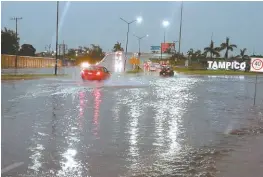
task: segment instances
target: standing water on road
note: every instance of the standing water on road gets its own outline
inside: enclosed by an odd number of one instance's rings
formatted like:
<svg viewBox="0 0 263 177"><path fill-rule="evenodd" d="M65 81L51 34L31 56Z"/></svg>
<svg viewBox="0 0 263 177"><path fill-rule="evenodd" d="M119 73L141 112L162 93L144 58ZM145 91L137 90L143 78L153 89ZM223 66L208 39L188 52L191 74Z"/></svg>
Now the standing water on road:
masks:
<svg viewBox="0 0 263 177"><path fill-rule="evenodd" d="M88 176L95 177L138 176L216 176L217 169L215 165L220 158L236 148L236 143L240 136L248 136L252 134L262 133L263 115L262 107L263 89L258 89L256 106L253 108L254 83L254 77L233 77L229 78L221 77L195 76L196 77L179 75L172 78L160 78L156 76L133 76L117 75L103 83L94 83L84 82L79 79L47 79L10 82L2 82L2 169L17 162L23 162L19 167L5 171L2 176L41 176L77 177ZM262 88L263 79L259 77L258 88Z"/></svg>

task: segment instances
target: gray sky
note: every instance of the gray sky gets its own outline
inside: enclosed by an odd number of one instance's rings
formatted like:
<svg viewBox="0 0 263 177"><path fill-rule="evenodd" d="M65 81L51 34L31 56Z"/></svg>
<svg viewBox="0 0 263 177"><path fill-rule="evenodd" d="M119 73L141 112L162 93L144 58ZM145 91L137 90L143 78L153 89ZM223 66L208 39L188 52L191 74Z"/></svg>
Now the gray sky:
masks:
<svg viewBox="0 0 263 177"><path fill-rule="evenodd" d="M65 41L69 48L73 48L82 45L98 44L106 51L111 50L117 41L121 42L125 49L127 25L119 19L121 17L130 22L138 16L143 16L143 23L139 25L134 23L130 27L130 31L128 51L138 51L138 41L132 34L134 33L139 36L149 34L149 38L144 38L141 42L141 50L149 53L151 45L160 45L164 37L164 28L160 25L163 19L170 21L170 25L166 30L166 42L170 42L178 40L179 36L180 14L180 6L181 2L60 2L60 29L59 38L60 42ZM263 54L263 47L262 43L263 37L263 2L184 2L182 37L182 51L186 53L190 48L203 50L203 48L209 45L212 33L216 46L225 41L226 36L230 36L230 42L239 45L235 53L239 53L239 48L247 48L250 55L253 51L253 47L256 54ZM18 24L19 35L21 39L20 43L31 43L38 51L44 51L45 45L52 44L52 48L55 48L56 10L56 2L1 2L1 25L8 28L15 29L15 22L9 19L14 16L23 17ZM177 44L176 49L179 49Z"/></svg>

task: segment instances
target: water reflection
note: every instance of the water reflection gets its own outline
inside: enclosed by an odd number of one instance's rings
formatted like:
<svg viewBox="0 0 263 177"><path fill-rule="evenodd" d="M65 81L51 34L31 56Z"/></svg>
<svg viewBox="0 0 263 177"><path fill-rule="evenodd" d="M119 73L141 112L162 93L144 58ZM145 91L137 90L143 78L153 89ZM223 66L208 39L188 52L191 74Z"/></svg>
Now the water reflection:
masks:
<svg viewBox="0 0 263 177"><path fill-rule="evenodd" d="M51 95L50 100L51 98L51 121L47 119L47 117L40 114L35 114L35 117L33 127L33 136L30 140L31 142L29 148L31 155L28 157L32 160L28 167L29 171L27 171L31 174L39 174L44 167L45 158L44 154L47 147L43 144L48 137L51 144L57 144L55 143L57 132L57 126L58 122L57 111L61 109L60 100L59 96L57 95ZM54 162L56 155L57 151L55 150L50 152L50 156L52 160L50 165L53 169L55 166ZM47 126L45 125L51 125L51 134L49 137L48 134L42 132L46 132ZM57 90L57 86L54 86L50 88L53 90ZM45 105L46 106L49 104Z"/></svg>
<svg viewBox="0 0 263 177"><path fill-rule="evenodd" d="M138 123L138 119L142 117L142 103L140 102L142 95L140 95L140 90L138 89L133 89L130 94L132 95L131 102L130 104L129 102L129 108L130 108L128 113L129 117L129 125L128 129L129 137L129 142L128 157L130 157L129 161L131 161L131 164L130 169L135 172L138 168L139 170L139 153L138 140L139 132Z"/></svg>
<svg viewBox="0 0 263 177"><path fill-rule="evenodd" d="M100 111L101 95L101 90L99 88L95 88L93 92L94 100L94 108L93 123L94 126L93 133L98 139L99 123L99 115Z"/></svg>
<svg viewBox="0 0 263 177"><path fill-rule="evenodd" d="M61 158L60 163L61 168L58 172L58 176L63 177L61 176L66 177L70 176L79 177L83 176L83 173L88 170L87 169L82 163L80 159L78 158L80 157L79 152L80 138L83 125L84 111L85 101L84 103L85 95L84 91L80 91L79 93L76 93L76 95L79 95L79 105L76 99L76 103L78 104L78 110L76 114L72 111L68 111L64 114L63 119L63 124L59 124L62 126L63 132L63 146L61 147L62 152L60 151ZM62 95L61 100L63 97Z"/></svg>
<svg viewBox="0 0 263 177"><path fill-rule="evenodd" d="M83 130L84 117L85 101L85 93L84 91L80 91L79 94L79 108L80 106L79 111L79 117L78 115L79 126L80 130Z"/></svg>

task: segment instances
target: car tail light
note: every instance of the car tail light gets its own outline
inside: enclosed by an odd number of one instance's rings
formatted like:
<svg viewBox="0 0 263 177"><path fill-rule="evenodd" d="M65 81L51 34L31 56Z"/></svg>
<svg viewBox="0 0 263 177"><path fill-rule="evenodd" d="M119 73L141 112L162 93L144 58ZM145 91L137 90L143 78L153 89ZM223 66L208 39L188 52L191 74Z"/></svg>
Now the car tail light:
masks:
<svg viewBox="0 0 263 177"><path fill-rule="evenodd" d="M99 71L95 74L97 75L100 75L101 73Z"/></svg>

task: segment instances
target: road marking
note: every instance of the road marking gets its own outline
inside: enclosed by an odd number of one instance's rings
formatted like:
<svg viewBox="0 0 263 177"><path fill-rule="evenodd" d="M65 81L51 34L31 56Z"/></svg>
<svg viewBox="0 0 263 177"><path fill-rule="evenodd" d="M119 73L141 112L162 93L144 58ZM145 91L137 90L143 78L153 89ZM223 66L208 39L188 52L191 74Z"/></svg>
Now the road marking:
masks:
<svg viewBox="0 0 263 177"><path fill-rule="evenodd" d="M5 173L11 170L20 166L24 164L24 162L19 162L12 164L2 169L1 170L1 174Z"/></svg>

